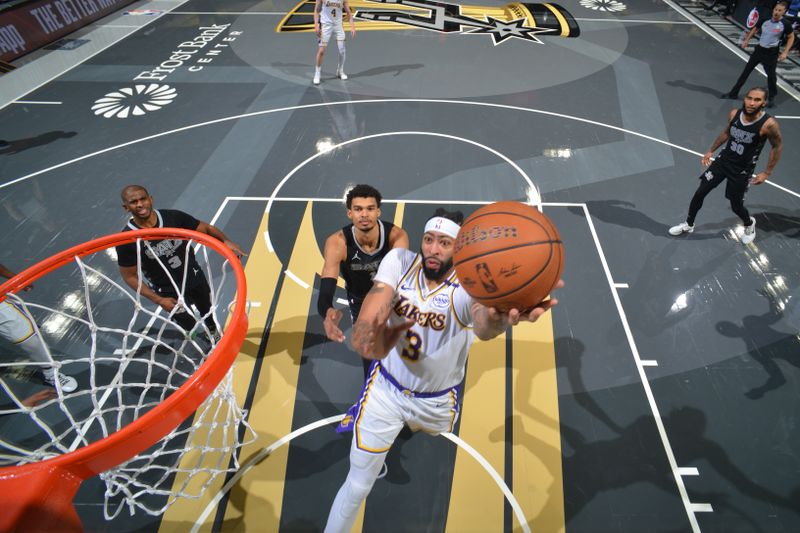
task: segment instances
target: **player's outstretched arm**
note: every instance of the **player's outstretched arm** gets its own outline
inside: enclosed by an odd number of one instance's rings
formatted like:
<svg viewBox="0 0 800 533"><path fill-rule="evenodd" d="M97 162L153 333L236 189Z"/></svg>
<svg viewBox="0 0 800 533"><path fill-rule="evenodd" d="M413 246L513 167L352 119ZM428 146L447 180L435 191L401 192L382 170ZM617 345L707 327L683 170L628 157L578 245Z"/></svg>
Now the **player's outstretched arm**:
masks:
<svg viewBox="0 0 800 533"><path fill-rule="evenodd" d="M224 243L236 256L240 258L247 255L239 246L239 245L232 241L220 230L214 226L201 221L196 229L198 231L209 235Z"/></svg>
<svg viewBox="0 0 800 533"><path fill-rule="evenodd" d="M551 298L541 302L525 313L521 312L517 309L512 309L505 313L499 311L493 307L487 307L477 302L473 303L471 308L474 331L477 337L482 340L489 340L506 331L507 327L516 325L521 322L534 322L558 303L557 299ZM563 280L559 280L554 289L563 288L564 284Z"/></svg>
<svg viewBox="0 0 800 533"><path fill-rule="evenodd" d="M394 288L382 282L375 282L363 302L357 321L353 328L352 340L354 349L363 357L367 359L383 359L397 342L402 334L414 324L410 321L397 326L388 326L387 323L394 295Z"/></svg>
<svg viewBox="0 0 800 533"><path fill-rule="evenodd" d="M341 261L345 260L346 250L346 244L342 232L338 231L326 239L323 255L324 262L321 274L320 288L317 305L318 312L323 319L323 326L328 339L337 342L344 342L345 336L338 325L343 315L342 311L333 307L333 300Z"/></svg>

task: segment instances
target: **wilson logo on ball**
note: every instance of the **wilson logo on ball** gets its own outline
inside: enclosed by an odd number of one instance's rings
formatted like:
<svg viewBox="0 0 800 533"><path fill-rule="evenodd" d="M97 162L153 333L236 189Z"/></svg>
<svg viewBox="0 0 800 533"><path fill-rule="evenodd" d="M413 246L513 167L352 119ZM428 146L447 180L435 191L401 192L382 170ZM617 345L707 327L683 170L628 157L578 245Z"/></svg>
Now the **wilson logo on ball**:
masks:
<svg viewBox="0 0 800 533"><path fill-rule="evenodd" d="M541 302L557 284L563 270L564 246L552 221L533 206L513 201L495 202L478 209L464 221L457 237L453 260L456 273L465 290L473 299L486 306L494 307L501 311L516 309L525 312Z"/></svg>
<svg viewBox="0 0 800 533"><path fill-rule="evenodd" d="M517 237L517 226L492 226L485 229L477 224L469 228L469 231L459 233L454 249L459 250L464 247L476 244L491 239L498 239L502 238L509 239L513 239Z"/></svg>

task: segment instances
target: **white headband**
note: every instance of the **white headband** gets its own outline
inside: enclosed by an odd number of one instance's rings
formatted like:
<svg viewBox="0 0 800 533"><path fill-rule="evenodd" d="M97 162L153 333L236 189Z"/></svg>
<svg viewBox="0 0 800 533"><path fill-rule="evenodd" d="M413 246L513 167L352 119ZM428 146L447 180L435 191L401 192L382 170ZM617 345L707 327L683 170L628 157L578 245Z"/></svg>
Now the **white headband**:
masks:
<svg viewBox="0 0 800 533"><path fill-rule="evenodd" d="M457 237L460 227L458 224L451 220L446 218L437 216L430 219L426 224L424 229L424 233L432 232L438 232L455 239Z"/></svg>

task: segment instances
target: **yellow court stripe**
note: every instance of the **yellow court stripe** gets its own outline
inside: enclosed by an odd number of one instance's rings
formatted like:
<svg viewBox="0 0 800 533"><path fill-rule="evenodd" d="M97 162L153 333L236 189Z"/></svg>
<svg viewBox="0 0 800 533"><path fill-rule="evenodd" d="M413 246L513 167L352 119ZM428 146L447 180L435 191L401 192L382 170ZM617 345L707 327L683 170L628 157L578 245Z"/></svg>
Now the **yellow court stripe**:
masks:
<svg viewBox="0 0 800 533"><path fill-rule="evenodd" d="M558 21L561 28L561 37L567 37L569 34L569 25L560 10L556 8L552 5L548 3L542 3L546 8L552 12Z"/></svg>
<svg viewBox="0 0 800 533"><path fill-rule="evenodd" d="M514 328L512 344L514 367L513 399L513 493L529 523L532 531L563 532L565 528L564 515L562 461L553 327L551 313L546 313L536 323L520 325Z"/></svg>
<svg viewBox="0 0 800 533"><path fill-rule="evenodd" d="M486 342L477 341L470 350L463 402L459 436L477 450L502 477L504 471L505 431L505 334ZM486 532L503 532L504 497L482 466L469 454L459 449L456 456L447 520L446 531L456 533L467 531Z"/></svg>
<svg viewBox="0 0 800 533"><path fill-rule="evenodd" d="M312 294L311 288L304 287L286 276L282 285L267 343L264 362L258 380L249 420L259 437L258 441L242 450L241 459L244 463L263 448L291 432L301 357ZM289 446L283 446L252 469L234 488L226 510L223 531L239 530L256 531L279 531ZM318 247L307 244L316 242L312 222L312 204L308 202L287 269L300 279L313 281L316 270L323 262Z"/></svg>
<svg viewBox="0 0 800 533"><path fill-rule="evenodd" d="M254 242L250 249L245 270L248 287L248 299L261 305L251 307L249 314L249 328L240 352L234 364L234 390L238 402L241 406L245 400L255 365L257 353L282 267L276 256L268 251L263 235L268 230L268 217L266 213L262 220ZM183 532L187 530L186 524L194 524L195 521L222 486L224 479L221 475L214 483L204 490L201 497L197 499L180 498L165 512L160 529L161 532ZM176 477L173 487L180 487L186 476L181 472ZM181 463L181 470L190 464L191 456L186 456ZM212 522L207 522L201 531L210 531ZM197 493L195 481L189 487L191 493ZM213 513L209 520L215 519ZM194 442L203 442L198 438Z"/></svg>

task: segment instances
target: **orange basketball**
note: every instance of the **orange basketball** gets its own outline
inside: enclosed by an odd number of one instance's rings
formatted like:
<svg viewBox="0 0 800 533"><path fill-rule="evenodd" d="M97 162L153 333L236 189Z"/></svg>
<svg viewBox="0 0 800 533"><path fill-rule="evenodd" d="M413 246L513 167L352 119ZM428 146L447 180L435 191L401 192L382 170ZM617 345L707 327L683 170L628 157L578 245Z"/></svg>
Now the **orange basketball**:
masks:
<svg viewBox="0 0 800 533"><path fill-rule="evenodd" d="M563 268L564 249L560 236L551 220L534 207L516 201L503 201L484 206L476 211L464 221L456 239L454 251L454 264L460 283L473 298L482 304L503 311L513 308L525 311L530 309L548 296L560 278Z"/></svg>

